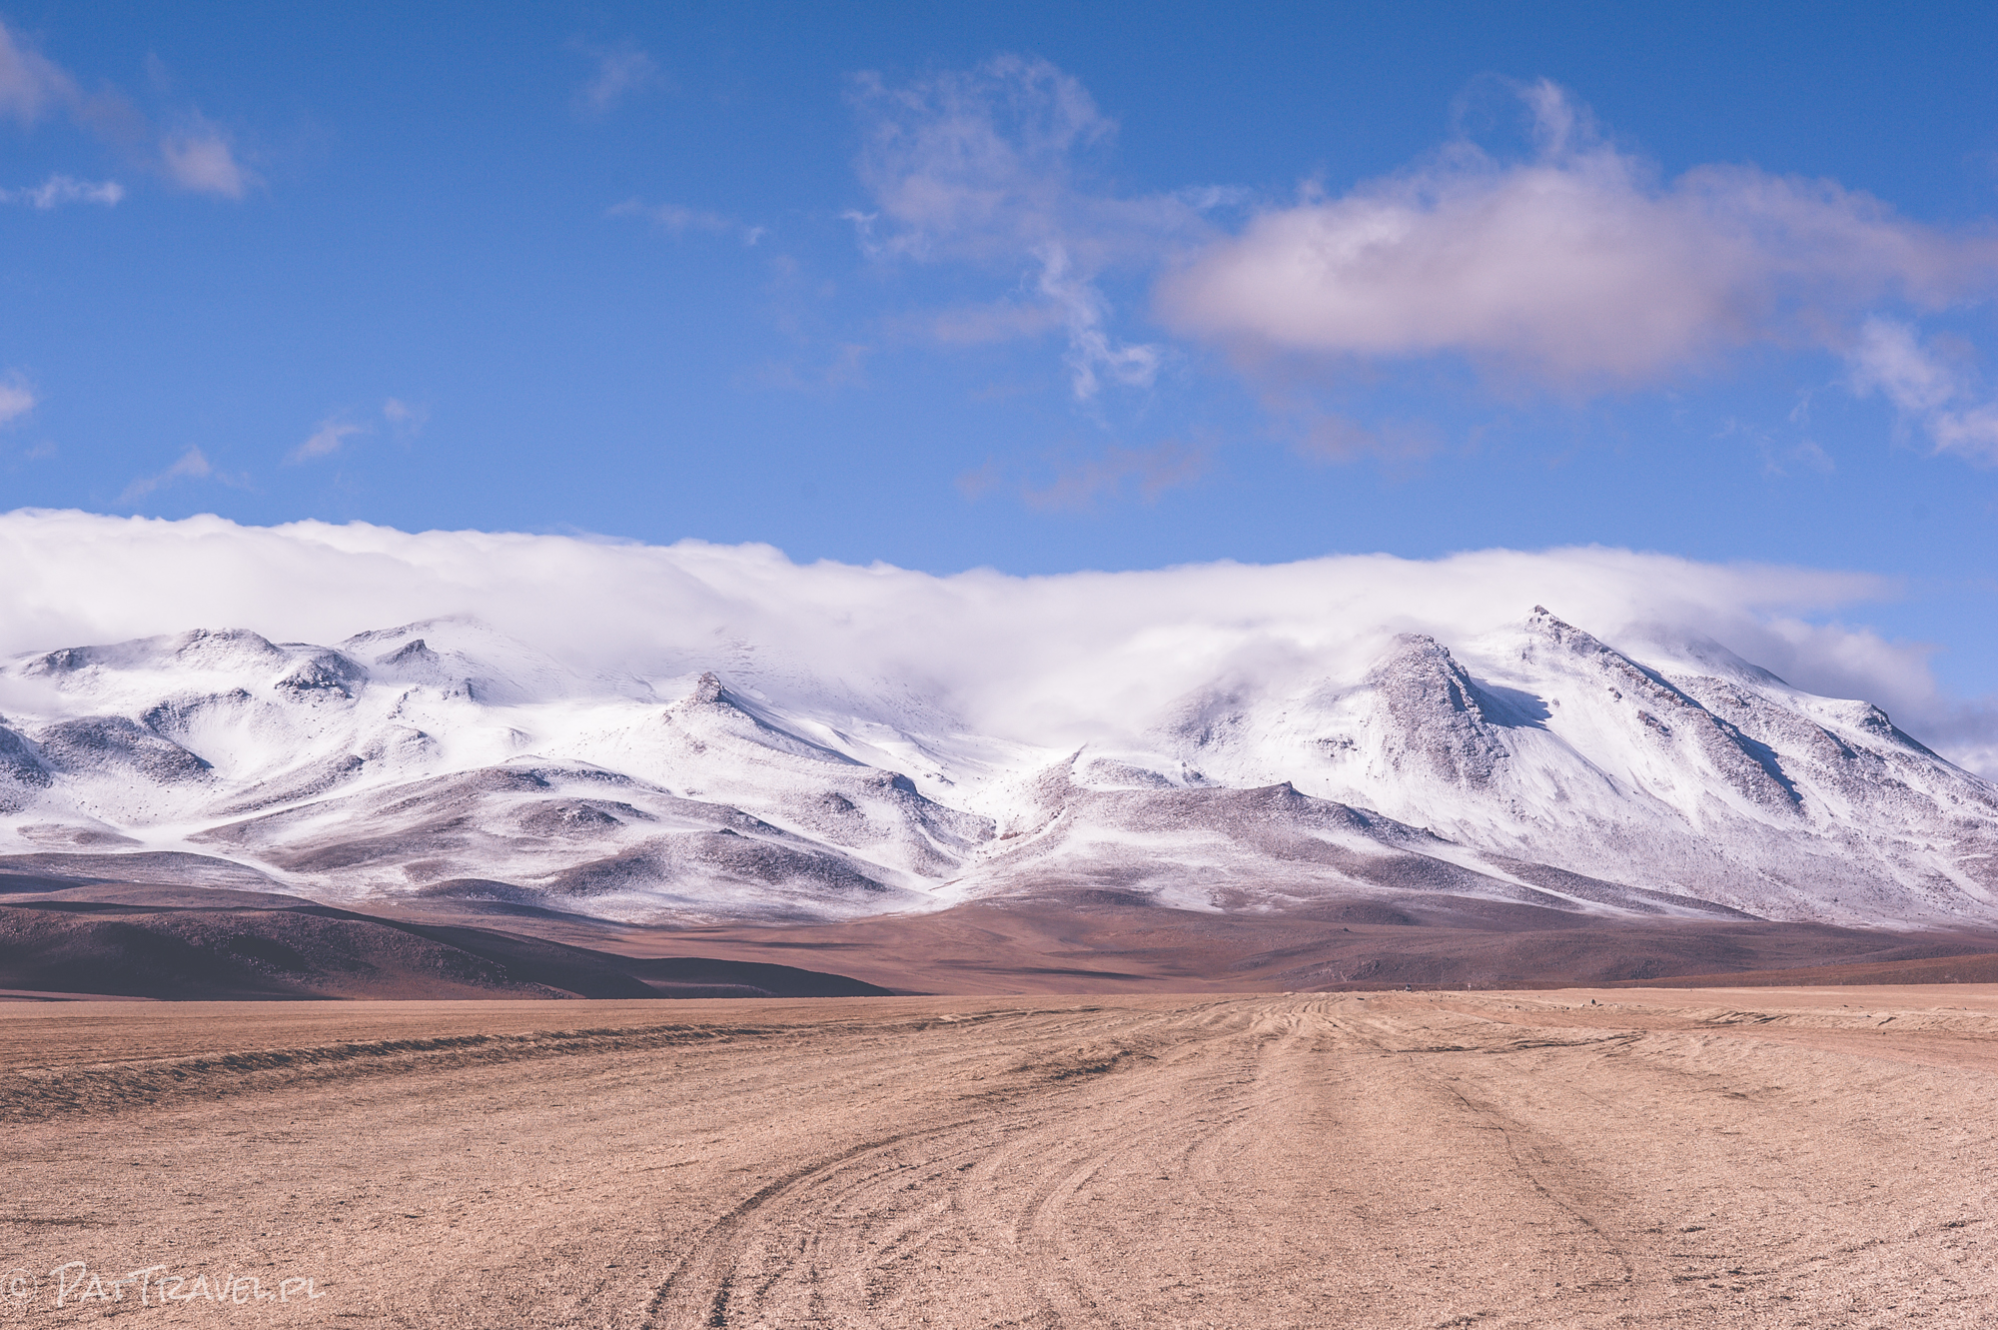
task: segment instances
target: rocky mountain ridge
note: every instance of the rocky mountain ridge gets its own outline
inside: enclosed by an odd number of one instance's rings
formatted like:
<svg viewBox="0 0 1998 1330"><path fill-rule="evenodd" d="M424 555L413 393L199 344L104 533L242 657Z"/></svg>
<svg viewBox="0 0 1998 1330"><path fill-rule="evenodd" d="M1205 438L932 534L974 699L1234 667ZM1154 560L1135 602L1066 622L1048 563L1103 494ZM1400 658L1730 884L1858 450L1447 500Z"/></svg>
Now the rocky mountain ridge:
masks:
<svg viewBox="0 0 1998 1330"><path fill-rule="evenodd" d="M877 686L864 715L823 703L856 688L804 689L750 670L659 678L581 672L462 619L359 634L335 646L274 643L243 629L57 649L9 662L0 676L0 870L161 873L190 856L333 904L391 897L488 897L616 918L834 918L936 908L991 895L1107 891L1207 911L1269 910L1336 897L1379 901L1423 892L1605 915L1769 918L1883 925L1998 924L1998 787L1941 759L1866 702L1815 697L1707 642L1668 643L1639 660L1539 608L1521 624L1469 642L1400 636L1365 668L1279 682L1237 670L1125 731L1072 747L1032 734L979 734L908 682Z"/></svg>

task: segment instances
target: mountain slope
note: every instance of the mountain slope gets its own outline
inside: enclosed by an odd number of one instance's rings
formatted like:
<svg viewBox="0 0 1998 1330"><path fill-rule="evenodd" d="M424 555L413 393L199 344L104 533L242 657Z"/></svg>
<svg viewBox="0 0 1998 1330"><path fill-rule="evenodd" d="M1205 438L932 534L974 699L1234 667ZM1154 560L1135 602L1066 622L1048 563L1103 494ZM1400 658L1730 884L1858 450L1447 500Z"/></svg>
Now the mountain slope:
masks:
<svg viewBox="0 0 1998 1330"><path fill-rule="evenodd" d="M387 897L543 900L611 918L844 918L1055 890L1121 892L1196 911L1279 910L1326 899L1475 898L1613 917L1759 918L1863 924L1998 924L1998 788L1938 757L1865 702L1814 697L1708 643L1669 643L1638 659L1541 609L1509 629L1460 643L1409 634L1360 667L1268 676L1237 670L1133 725L1070 748L1036 735L979 733L936 688L758 674L643 677L572 669L467 620L439 620L357 635L335 646L272 642L242 629L62 648L13 661L0 676L0 858L134 855L187 854L334 903Z"/></svg>

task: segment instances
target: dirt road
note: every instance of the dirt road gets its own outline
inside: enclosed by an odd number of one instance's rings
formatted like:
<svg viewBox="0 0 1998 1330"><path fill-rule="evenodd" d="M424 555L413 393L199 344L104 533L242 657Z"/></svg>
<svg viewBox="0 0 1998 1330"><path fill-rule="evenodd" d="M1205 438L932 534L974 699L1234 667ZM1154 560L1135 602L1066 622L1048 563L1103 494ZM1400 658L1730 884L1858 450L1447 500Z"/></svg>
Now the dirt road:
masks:
<svg viewBox="0 0 1998 1330"><path fill-rule="evenodd" d="M777 1003L19 1004L0 1007L0 1268L20 1271L0 1301L0 1325L147 1324L525 1327L1035 1327L1990 1326L1998 1315L1998 989L1966 985L1894 990L1306 995L1181 999L866 999Z"/></svg>

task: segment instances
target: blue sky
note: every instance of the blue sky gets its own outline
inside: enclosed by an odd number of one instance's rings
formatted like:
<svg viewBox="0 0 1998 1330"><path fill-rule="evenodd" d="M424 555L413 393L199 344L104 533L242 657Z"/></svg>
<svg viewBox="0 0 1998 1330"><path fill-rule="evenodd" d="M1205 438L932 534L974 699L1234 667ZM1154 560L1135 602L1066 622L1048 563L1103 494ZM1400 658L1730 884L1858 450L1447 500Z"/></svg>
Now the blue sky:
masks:
<svg viewBox="0 0 1998 1330"><path fill-rule="evenodd" d="M1937 643L1940 676L1964 695L1998 691L1998 240L1998 12L1987 6L962 5L779 6L341 7L101 4L1 7L0 504L273 523L299 519L776 544L795 558L1031 572L1585 543L1889 574L1906 590L1862 615L1890 635Z"/></svg>

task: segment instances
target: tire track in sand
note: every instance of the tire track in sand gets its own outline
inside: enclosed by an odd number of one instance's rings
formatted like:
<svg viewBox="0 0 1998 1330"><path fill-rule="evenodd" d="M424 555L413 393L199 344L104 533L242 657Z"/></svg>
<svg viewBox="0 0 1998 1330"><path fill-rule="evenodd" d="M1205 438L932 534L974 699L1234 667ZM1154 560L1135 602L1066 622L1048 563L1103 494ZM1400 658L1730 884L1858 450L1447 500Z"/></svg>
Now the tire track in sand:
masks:
<svg viewBox="0 0 1998 1330"><path fill-rule="evenodd" d="M1139 1056L1126 1047L1045 1048L1074 1021L1071 1013L1046 1013L1048 1030L1025 1031L1027 1061L1013 1070L1025 1077L957 1097L953 1105L962 1115L881 1136L793 1170L762 1187L708 1227L654 1293L640 1323L646 1327L734 1327L885 1323L873 1317L892 1315L911 1272L940 1268L939 1243L955 1252L965 1245L967 1209L959 1193L978 1189L968 1174L976 1170L990 1177L1016 1171L1050 1118L1059 1118L1075 1093L1102 1076L1129 1069ZM1058 1324L1058 1317L1034 1291L1005 1281L999 1303L1016 1309L993 1324ZM1164 1023L1151 1013L1130 1013L1130 1035ZM1017 1316L1022 1300L1040 1313Z"/></svg>

